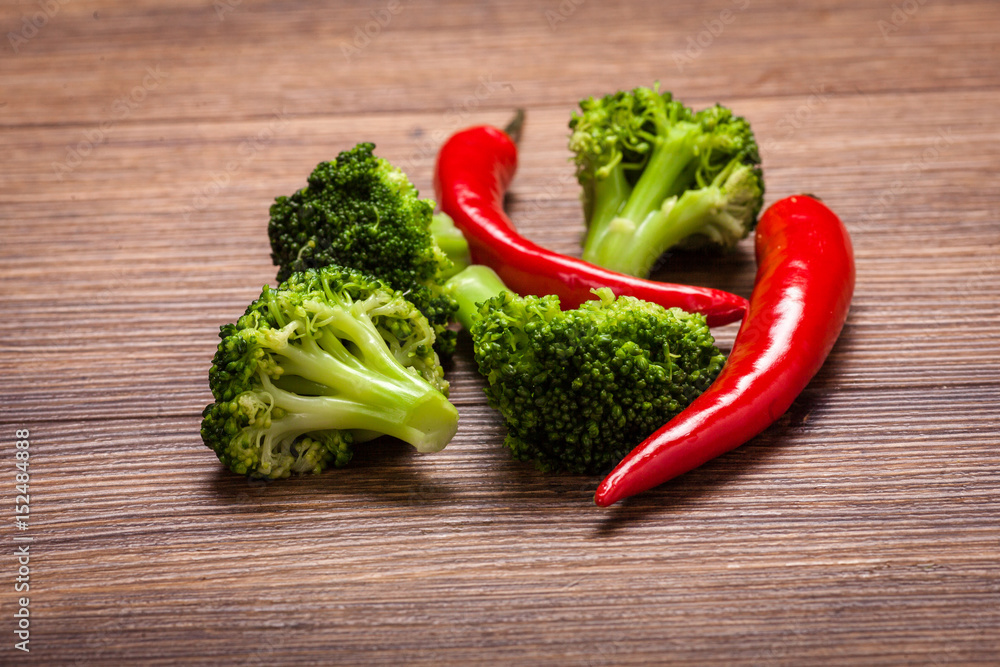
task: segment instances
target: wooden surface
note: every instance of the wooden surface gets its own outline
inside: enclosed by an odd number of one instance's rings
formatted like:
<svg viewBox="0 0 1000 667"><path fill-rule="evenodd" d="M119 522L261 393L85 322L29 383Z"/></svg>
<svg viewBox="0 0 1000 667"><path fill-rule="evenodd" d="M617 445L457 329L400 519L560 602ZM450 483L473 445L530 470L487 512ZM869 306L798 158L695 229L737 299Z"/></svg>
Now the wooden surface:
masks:
<svg viewBox="0 0 1000 667"><path fill-rule="evenodd" d="M653 2L394 2L6 0L0 7L0 273L4 315L0 320L0 478L3 482L0 661L51 664L628 664L997 664L1000 653L1000 205L997 109L1000 105L1000 6L992 0ZM847 221L857 249L858 284L850 320L828 363L785 417L751 443L661 488L607 511L591 504L598 477L543 475L510 459L472 368L466 337L449 371L462 426L441 454L420 456L397 442L375 442L342 471L261 486L225 472L197 434L217 327L235 318L273 275L265 231L269 201L301 186L312 165L361 140L375 141L380 154L402 165L428 197L434 150L448 133L471 123L504 123L517 105L529 113L510 214L531 239L577 254L582 225L565 144L567 116L579 98L658 80L694 107L721 101L751 119L763 147L769 202L796 191L817 193ZM750 293L754 267L749 240L732 257L676 259L660 277ZM31 536L30 655L15 650L15 538ZM30 528L14 531L15 430L31 430ZM388 24L348 59L343 52L369 20L392 7Z"/></svg>

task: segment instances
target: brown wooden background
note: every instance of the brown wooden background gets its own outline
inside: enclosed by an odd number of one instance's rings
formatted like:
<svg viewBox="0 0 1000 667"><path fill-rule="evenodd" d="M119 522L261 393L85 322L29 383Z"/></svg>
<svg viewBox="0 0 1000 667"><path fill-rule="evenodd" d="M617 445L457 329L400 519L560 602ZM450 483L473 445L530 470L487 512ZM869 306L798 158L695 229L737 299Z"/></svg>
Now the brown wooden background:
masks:
<svg viewBox="0 0 1000 667"><path fill-rule="evenodd" d="M1000 6L994 0L610 2L591 0L483 2L232 0L5 0L0 9L0 231L1 521L0 663L26 658L41 664L202 663L565 664L997 664L1000 647L1000 286L1000 129ZM542 475L510 460L470 362L467 338L449 371L462 428L446 451L422 457L391 441L360 451L350 469L263 486L226 474L198 436L199 412L209 398L206 376L219 325L236 317L273 275L266 237L267 208L273 197L298 189L314 164L363 139L377 142L379 153L403 166L428 197L434 151L446 134L470 123L503 123L518 105L529 112L510 213L529 237L565 252L577 253L582 224L565 144L567 118L577 99L657 80L697 108L720 100L751 119L763 148L769 202L793 192L816 192L845 219L855 239L859 281L849 325L823 370L782 421L745 446L664 487L608 511L592 506L596 477ZM14 430L31 429L31 521L31 620L30 656L14 651ZM729 258L677 258L660 277L750 292L754 267L749 240ZM343 49L378 15L392 19L349 58Z"/></svg>

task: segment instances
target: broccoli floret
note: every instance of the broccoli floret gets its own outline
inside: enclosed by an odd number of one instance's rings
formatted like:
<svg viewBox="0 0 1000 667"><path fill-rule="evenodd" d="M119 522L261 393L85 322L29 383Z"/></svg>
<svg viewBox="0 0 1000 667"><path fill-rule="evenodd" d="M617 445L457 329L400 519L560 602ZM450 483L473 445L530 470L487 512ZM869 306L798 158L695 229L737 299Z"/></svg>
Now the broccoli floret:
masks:
<svg viewBox="0 0 1000 667"><path fill-rule="evenodd" d="M273 263L279 267L277 279L283 281L294 272L333 264L358 270L377 277L404 294L429 320L435 331L437 351L448 355L454 350L455 332L447 328L453 319L456 306L441 290L441 285L452 264L431 237L433 202L419 197L419 193L402 171L373 154L374 143L361 143L351 149L340 153L334 161L320 163L310 175L307 186L289 197L278 197L270 209L269 233Z"/></svg>
<svg viewBox="0 0 1000 667"><path fill-rule="evenodd" d="M458 412L446 397L448 387L433 347L434 333L426 318L400 293L379 280L335 266L328 267L295 274L276 288L266 287L236 323L224 325L208 379L215 401L203 410L202 439L234 473L278 479L294 473L318 473L331 465L338 467L348 464L354 444L385 434L404 440L422 452L440 451L457 430Z"/></svg>
<svg viewBox="0 0 1000 667"><path fill-rule="evenodd" d="M638 88L580 102L580 112L571 116L569 146L575 157L577 178L583 189L582 197L588 229L582 257L603 267L647 278L660 255L676 245L732 247L755 227L763 201L764 186L757 145L748 122L720 104L696 113L657 88Z"/></svg>
<svg viewBox="0 0 1000 667"><path fill-rule="evenodd" d="M460 304L459 319L471 332L478 371L485 378L488 403L502 414L509 430L504 442L517 460L534 461L540 469L587 473L602 472L619 462L634 446L681 411L713 382L726 360L716 346L703 316L661 306L626 296L616 298L608 287L595 290L598 300L588 301L575 310L562 311L557 296L517 296L508 291L492 269L473 265L446 283Z"/></svg>

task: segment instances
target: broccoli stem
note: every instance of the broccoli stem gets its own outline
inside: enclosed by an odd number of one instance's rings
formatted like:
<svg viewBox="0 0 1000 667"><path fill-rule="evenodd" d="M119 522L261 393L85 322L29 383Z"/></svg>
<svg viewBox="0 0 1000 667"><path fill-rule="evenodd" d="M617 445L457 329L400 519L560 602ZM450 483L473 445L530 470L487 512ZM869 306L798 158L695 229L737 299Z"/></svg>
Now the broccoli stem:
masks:
<svg viewBox="0 0 1000 667"><path fill-rule="evenodd" d="M599 230L604 230L613 218L618 216L622 208L632 192L632 188L626 178L624 166L619 160L608 172L607 176L593 184L593 192L586 194L589 198L587 218L592 237ZM587 244L592 243L588 237Z"/></svg>
<svg viewBox="0 0 1000 667"><path fill-rule="evenodd" d="M460 272L471 264L471 260L468 242L449 216L441 211L433 215L430 226L430 231L437 245L451 262L453 266L446 268L441 268L440 277L446 280Z"/></svg>
<svg viewBox="0 0 1000 667"><path fill-rule="evenodd" d="M613 182L605 186L606 177L595 188L594 216L583 250L584 259L609 269L633 275L647 275L657 259L668 247L684 236L675 238L672 230L664 224L668 217L663 206L673 204L672 195L684 190L691 173L690 166L698 152L697 139L700 134L696 125L685 123L670 129L664 139L656 144L638 181L629 193ZM616 172L623 171L616 168L609 173L609 178L617 179ZM617 210L618 214L608 217L606 211ZM670 244L660 241L670 236Z"/></svg>
<svg viewBox="0 0 1000 667"><path fill-rule="evenodd" d="M635 243L648 249L643 263L635 268L648 273L659 257L670 248L687 237L702 230L706 216L722 204L720 192L713 188L699 190L687 190L679 197L670 201L650 219L650 224L641 227L635 236Z"/></svg>
<svg viewBox="0 0 1000 667"><path fill-rule="evenodd" d="M658 210L667 197L676 190L675 183L697 153L694 143L695 126L684 126L672 129L666 139L656 145L620 216L640 224L651 214Z"/></svg>
<svg viewBox="0 0 1000 667"><path fill-rule="evenodd" d="M442 394L428 385L423 390L403 391L401 387L385 382L377 390L369 386L363 393L364 399L357 396L303 396L284 390L273 384L264 383L274 402L274 406L289 413L276 420L284 427L279 431L287 435L297 430L298 434L326 430L376 431L405 441L424 453L440 451L454 436L457 422L456 409Z"/></svg>
<svg viewBox="0 0 1000 667"><path fill-rule="evenodd" d="M688 237L697 234L704 234L717 244L726 245L726 239L740 238L743 227L741 206L745 207L749 205L725 190L731 177L738 179L740 170L748 170L734 159L707 184L699 181L697 189L686 190L678 197L673 197L639 229L634 239L635 244L649 248L649 254L653 262L671 247ZM741 189L738 182L734 188Z"/></svg>
<svg viewBox="0 0 1000 667"><path fill-rule="evenodd" d="M260 449L260 457L259 472L265 475L282 472L274 469L275 451L290 449L289 445L302 434L323 428L324 416L309 414L287 414L279 418L272 419L269 424L269 428L261 431L257 436ZM308 469L296 468L293 464L294 472L307 472Z"/></svg>
<svg viewBox="0 0 1000 667"><path fill-rule="evenodd" d="M712 186L697 190L686 190L679 198L672 197L664 203L663 207L648 217L645 223L629 234L610 235L602 249L606 257L615 259L617 265L615 270L633 275L648 275L658 259L670 248L693 234L712 231L704 225L706 218L716 218L715 214L725 206L725 198L719 188Z"/></svg>
<svg viewBox="0 0 1000 667"><path fill-rule="evenodd" d="M493 269L483 265L471 265L448 280L445 284L445 289L458 303L457 319L466 330L471 330L472 325L480 318L479 305L487 300L496 296L508 289Z"/></svg>
<svg viewBox="0 0 1000 667"><path fill-rule="evenodd" d="M313 315L324 326L324 333L336 330L338 335L325 335L317 339L306 334L297 340L298 344L288 344L270 350L285 373L273 381L261 373L261 382L273 398L274 406L287 412L316 416L316 421L305 432L313 430L375 430L406 441L422 452L440 451L454 435L457 421L456 409L443 394L419 377L400 366L387 350L380 336L369 321L342 309L320 308ZM292 391L303 386L316 386L322 394L303 396Z"/></svg>

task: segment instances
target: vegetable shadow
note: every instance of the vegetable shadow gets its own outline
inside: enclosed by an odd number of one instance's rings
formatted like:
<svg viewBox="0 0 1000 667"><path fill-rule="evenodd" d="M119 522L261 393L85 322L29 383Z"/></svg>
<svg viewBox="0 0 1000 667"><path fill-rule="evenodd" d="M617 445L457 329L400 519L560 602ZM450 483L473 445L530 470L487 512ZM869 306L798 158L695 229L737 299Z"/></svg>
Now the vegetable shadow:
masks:
<svg viewBox="0 0 1000 667"><path fill-rule="evenodd" d="M741 295L748 298L752 289L752 284L756 266L752 241L744 240L731 250L711 249L700 249L669 251L658 259L650 275L651 280L688 284L719 289Z"/></svg>
<svg viewBox="0 0 1000 667"><path fill-rule="evenodd" d="M394 505L434 505L452 502L455 490L434 476L416 460L420 455L409 444L387 437L355 445L353 460L343 468L330 468L317 475L295 475L279 480L253 479L233 473L221 465L212 479L213 494L221 503L251 513L287 510L291 507L328 502L332 499L350 498L355 501L372 501Z"/></svg>
<svg viewBox="0 0 1000 667"><path fill-rule="evenodd" d="M702 501L712 496L726 496L727 488L775 455L781 448L795 446L795 433L808 426L810 415L822 401L823 393L807 389L792 405L786 413L762 433L744 445L658 487L625 499L603 511L607 512L595 528L595 538L610 538L634 525L654 520L659 520L691 510ZM724 509L727 503L738 503L739 499L731 499L717 505Z"/></svg>

